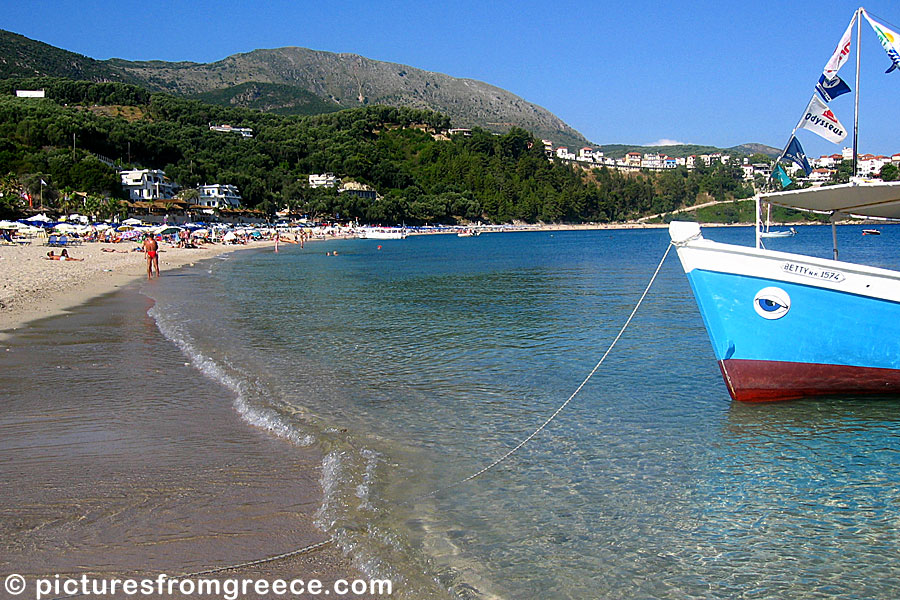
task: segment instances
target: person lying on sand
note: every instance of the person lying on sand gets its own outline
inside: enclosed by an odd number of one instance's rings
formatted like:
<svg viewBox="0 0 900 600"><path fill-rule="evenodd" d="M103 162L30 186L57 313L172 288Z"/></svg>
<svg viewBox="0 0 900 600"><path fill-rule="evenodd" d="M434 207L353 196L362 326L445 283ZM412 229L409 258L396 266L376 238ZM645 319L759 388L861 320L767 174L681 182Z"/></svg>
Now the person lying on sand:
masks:
<svg viewBox="0 0 900 600"><path fill-rule="evenodd" d="M85 259L80 259L69 256L67 249L63 249L60 255L58 256L54 254L54 251L49 251L45 259L49 260L72 261L82 261Z"/></svg>

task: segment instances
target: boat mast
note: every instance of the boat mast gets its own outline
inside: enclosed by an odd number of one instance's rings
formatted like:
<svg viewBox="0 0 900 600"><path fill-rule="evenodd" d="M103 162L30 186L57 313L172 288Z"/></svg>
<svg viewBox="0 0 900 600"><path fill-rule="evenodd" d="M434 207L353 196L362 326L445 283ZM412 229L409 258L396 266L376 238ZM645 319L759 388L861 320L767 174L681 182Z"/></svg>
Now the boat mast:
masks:
<svg viewBox="0 0 900 600"><path fill-rule="evenodd" d="M856 60L855 88L853 142L852 171L852 177L857 177L858 145L858 128L859 106L860 67L861 29L862 11L862 7L857 9L856 18L857 29Z"/></svg>
<svg viewBox="0 0 900 600"><path fill-rule="evenodd" d="M761 248L761 237L760 233L761 223L761 198L758 192L755 198L755 205L756 219L755 228L756 248L759 249Z"/></svg>
<svg viewBox="0 0 900 600"><path fill-rule="evenodd" d="M857 26L856 45L856 60L854 114L853 138L852 147L852 168L851 181L857 176L858 162L858 128L859 106L860 68L861 44L861 24L863 7L857 9L855 17ZM836 222L839 216L836 210L831 217L833 249L833 256L834 260L838 260L838 253L836 229Z"/></svg>

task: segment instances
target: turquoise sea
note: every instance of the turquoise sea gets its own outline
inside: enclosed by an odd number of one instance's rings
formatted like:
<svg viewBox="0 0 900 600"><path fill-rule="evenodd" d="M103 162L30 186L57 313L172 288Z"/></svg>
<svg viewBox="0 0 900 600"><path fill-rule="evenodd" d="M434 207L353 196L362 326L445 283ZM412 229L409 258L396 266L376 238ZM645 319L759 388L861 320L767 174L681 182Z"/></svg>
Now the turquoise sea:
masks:
<svg viewBox="0 0 900 600"><path fill-rule="evenodd" d="M727 394L687 282L673 251L632 324L593 378L548 428L505 462L470 482L447 488L499 458L542 423L577 388L615 337L649 280L669 241L665 230L484 234L475 238L417 235L401 241L349 240L227 255L142 287L154 303L148 313L189 364L229 390L229 401L250 427L261 428L290 447L321 447L324 500L316 520L372 576L392 578L398 598L887 598L900 594L900 398L835 398L762 405L736 404ZM860 228L840 227L842 258L898 267L900 227L882 227L883 236L862 238ZM796 238L769 241L768 247L830 255L831 229L804 226ZM711 239L751 244L751 228L705 229Z"/></svg>

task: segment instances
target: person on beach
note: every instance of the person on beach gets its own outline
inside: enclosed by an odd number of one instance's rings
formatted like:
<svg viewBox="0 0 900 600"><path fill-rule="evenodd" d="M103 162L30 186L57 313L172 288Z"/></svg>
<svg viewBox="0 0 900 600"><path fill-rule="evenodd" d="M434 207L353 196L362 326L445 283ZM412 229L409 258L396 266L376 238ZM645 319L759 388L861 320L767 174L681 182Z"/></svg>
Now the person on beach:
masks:
<svg viewBox="0 0 900 600"><path fill-rule="evenodd" d="M70 261L82 261L85 259L80 259L74 258L69 256L67 249L63 249L60 255L56 256L52 250L48 252L45 259L49 260Z"/></svg>
<svg viewBox="0 0 900 600"><path fill-rule="evenodd" d="M154 238L149 235L145 237L143 244L143 248L146 253L148 280L152 279L152 270L155 268L157 279L160 275L158 261L158 244Z"/></svg>
<svg viewBox="0 0 900 600"><path fill-rule="evenodd" d="M274 252L277 253L278 251L280 236L279 232L276 231L275 235L274 236Z"/></svg>
<svg viewBox="0 0 900 600"><path fill-rule="evenodd" d="M68 261L82 261L85 259L80 259L74 258L69 256L67 249L63 249L59 258L59 260Z"/></svg>

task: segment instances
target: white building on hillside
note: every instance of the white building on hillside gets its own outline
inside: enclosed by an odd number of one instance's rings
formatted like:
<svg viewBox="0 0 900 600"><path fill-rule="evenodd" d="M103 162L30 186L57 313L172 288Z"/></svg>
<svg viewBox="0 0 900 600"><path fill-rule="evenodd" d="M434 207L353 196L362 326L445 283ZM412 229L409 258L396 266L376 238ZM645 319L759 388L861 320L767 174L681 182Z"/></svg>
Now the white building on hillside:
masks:
<svg viewBox="0 0 900 600"><path fill-rule="evenodd" d="M127 190L131 201L150 201L160 199L170 199L175 197L176 190L179 186L166 177L164 171L160 170L140 169L142 170L124 170L119 172L122 186Z"/></svg>
<svg viewBox="0 0 900 600"><path fill-rule="evenodd" d="M237 133L246 138L253 138L253 132L252 128L234 127L228 124L218 125L211 125L208 127L212 131L226 133Z"/></svg>
<svg viewBox="0 0 900 600"><path fill-rule="evenodd" d="M309 188L318 188L322 187L333 188L338 186L341 184L341 180L331 173L325 173L321 174L312 174L308 176Z"/></svg>
<svg viewBox="0 0 900 600"><path fill-rule="evenodd" d="M237 187L229 184L209 184L198 187L199 195L197 204L201 206L220 209L225 208L236 208L240 207L242 199Z"/></svg>
<svg viewBox="0 0 900 600"><path fill-rule="evenodd" d="M557 158L565 160L576 160L576 155L569 151L567 147L560 147L556 149L556 154Z"/></svg>

